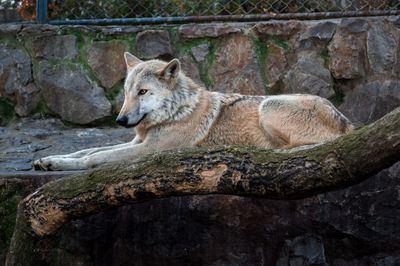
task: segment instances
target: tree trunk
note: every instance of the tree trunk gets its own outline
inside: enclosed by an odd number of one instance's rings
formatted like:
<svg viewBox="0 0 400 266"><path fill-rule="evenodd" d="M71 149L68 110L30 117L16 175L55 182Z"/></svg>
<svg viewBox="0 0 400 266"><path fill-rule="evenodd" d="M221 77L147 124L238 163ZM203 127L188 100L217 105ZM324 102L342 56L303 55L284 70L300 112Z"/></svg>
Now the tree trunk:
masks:
<svg viewBox="0 0 400 266"><path fill-rule="evenodd" d="M111 165L85 173L50 182L20 202L16 227L10 249L8 264L14 265L32 255L24 247L30 242L44 236L54 234L61 226L69 221L113 207L159 198L172 196L210 194L224 194L266 198L271 199L299 199L355 184L390 166L400 160L400 107L374 123L333 141L317 145L289 150L271 150L254 148L221 147L206 149L194 149L162 153L151 155L134 162L117 165Z"/></svg>

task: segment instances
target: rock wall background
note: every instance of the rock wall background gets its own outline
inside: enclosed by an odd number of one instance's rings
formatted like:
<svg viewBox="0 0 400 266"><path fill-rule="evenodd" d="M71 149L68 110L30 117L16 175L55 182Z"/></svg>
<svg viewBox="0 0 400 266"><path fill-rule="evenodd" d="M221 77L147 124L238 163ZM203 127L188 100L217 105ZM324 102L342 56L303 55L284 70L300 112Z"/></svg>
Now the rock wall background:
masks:
<svg viewBox="0 0 400 266"><path fill-rule="evenodd" d="M125 72L123 52L128 51L144 59L159 58L169 60L176 57L182 61L184 71L196 81L211 90L249 94L307 93L317 94L330 99L357 124L368 123L400 104L400 20L397 16L313 21L272 21L256 23L194 24L178 26L138 27L100 27L0 24L0 111L3 125L16 116L55 116L73 124L92 125L107 123L117 113L123 99L122 89Z"/></svg>
<svg viewBox="0 0 400 266"><path fill-rule="evenodd" d="M31 159L51 154L71 152L76 149L125 141L132 137L122 129L93 129L86 126L106 126L111 124L122 103L122 90L125 71L122 52L129 51L143 59L158 58L166 60L179 58L187 75L211 90L252 94L305 93L317 94L330 99L357 125L369 124L400 105L400 17L375 17L312 21L272 21L256 23L207 24L147 27L103 27L24 25L0 24L0 164L0 264L4 261L8 243L13 230L16 208L19 200L39 186L64 174L47 173L40 175L28 171ZM302 265L381 265L390 266L400 265L400 167L398 163L360 184L350 188L297 201L276 201L226 196L200 196L164 199L120 208L72 222L55 236L41 240L36 247L37 259L32 265ZM23 170L17 173L9 169Z"/></svg>

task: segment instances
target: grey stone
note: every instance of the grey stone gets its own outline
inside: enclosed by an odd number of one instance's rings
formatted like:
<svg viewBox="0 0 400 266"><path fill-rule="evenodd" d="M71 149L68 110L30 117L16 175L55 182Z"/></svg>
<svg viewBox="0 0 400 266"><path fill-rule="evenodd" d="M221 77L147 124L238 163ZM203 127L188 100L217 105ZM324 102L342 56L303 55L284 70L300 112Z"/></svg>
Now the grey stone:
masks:
<svg viewBox="0 0 400 266"><path fill-rule="evenodd" d="M131 130L122 127L114 128L104 128L100 129L94 128L72 128L71 125L66 126L58 119L42 119L23 118L10 123L7 127L0 127L0 191L1 189L2 173L13 171L24 171L32 169L32 160L38 158L51 155L70 153L81 149L99 146L111 145L131 141L134 137ZM0 242L2 238L2 234L0 232ZM1 212L1 202L0 204L0 214ZM44 174L42 171L38 174Z"/></svg>
<svg viewBox="0 0 400 266"><path fill-rule="evenodd" d="M335 94L333 87L333 80L330 73L328 69L324 68L322 60L319 61L306 58L301 58L285 76L284 80L285 88L285 93L307 93L311 94L318 95L325 98L332 98Z"/></svg>
<svg viewBox="0 0 400 266"><path fill-rule="evenodd" d="M268 88L274 90L283 77L286 72L287 63L285 49L271 43L267 44L268 53L265 60L265 76L267 80L268 84Z"/></svg>
<svg viewBox="0 0 400 266"><path fill-rule="evenodd" d="M32 39L32 49L36 58L41 59L74 59L78 56L77 41L77 37L73 35L53 35L45 34L38 37Z"/></svg>
<svg viewBox="0 0 400 266"><path fill-rule="evenodd" d="M302 34L301 35L299 41L314 40L318 40L326 42L328 42L331 40L336 29L336 25L335 23L330 21L325 21L327 22L320 22L306 29L306 31Z"/></svg>
<svg viewBox="0 0 400 266"><path fill-rule="evenodd" d="M21 24L5 23L4 24L0 24L0 34L2 37L7 36L11 36L15 38L22 28L22 26Z"/></svg>
<svg viewBox="0 0 400 266"><path fill-rule="evenodd" d="M123 105L125 96L124 95L124 89L122 89L118 92L117 96L116 96L114 101L115 105L115 112L118 113L119 113Z"/></svg>
<svg viewBox="0 0 400 266"><path fill-rule="evenodd" d="M308 235L299 236L291 240L286 240L285 243L289 251L290 257L289 262L290 260L290 265L294 265L297 263L292 263L292 261L301 261L302 263L298 265L326 265L325 254L323 242L322 237L310 234L306 234Z"/></svg>
<svg viewBox="0 0 400 266"><path fill-rule="evenodd" d="M37 151L46 149L52 145L46 144L28 144L18 147L11 147L7 149L3 152L8 153L28 153L37 152Z"/></svg>
<svg viewBox="0 0 400 266"><path fill-rule="evenodd" d="M179 58L181 63L183 72L189 77L197 84L204 87L204 85L200 77L200 73L198 68L191 57L187 55L185 55Z"/></svg>
<svg viewBox="0 0 400 266"><path fill-rule="evenodd" d="M130 34L139 32L141 31L141 27L133 26L95 26L94 28L99 31L101 31L102 34L110 36L114 36Z"/></svg>
<svg viewBox="0 0 400 266"><path fill-rule="evenodd" d="M60 26L58 26L47 24L37 24L32 23L28 24L24 24L20 32L20 37L27 38L36 38L39 36L44 36L42 35L49 36L54 36L60 30ZM66 26L72 28L75 26Z"/></svg>
<svg viewBox="0 0 400 266"><path fill-rule="evenodd" d="M278 37L286 40L293 36L297 33L301 31L301 29L305 26L304 23L294 20L291 20L287 21L270 21L257 23L253 28L253 30L258 36L267 38L271 36L274 37Z"/></svg>
<svg viewBox="0 0 400 266"><path fill-rule="evenodd" d="M206 43L195 46L191 50L191 52L193 56L197 62L203 62L206 58L209 53L209 45Z"/></svg>
<svg viewBox="0 0 400 266"><path fill-rule="evenodd" d="M168 31L160 30L147 30L142 32L138 33L136 40L136 49L138 52L138 56L144 59L163 58L169 58L172 56L173 52L171 45L170 37Z"/></svg>
<svg viewBox="0 0 400 266"><path fill-rule="evenodd" d="M39 83L42 89L42 94L49 108L63 119L70 122L80 124L87 124L95 122L111 115L111 105L105 96L103 89L93 84L78 66L72 67L64 65L52 65L43 60L39 65Z"/></svg>
<svg viewBox="0 0 400 266"><path fill-rule="evenodd" d="M33 83L29 83L28 85L20 87L16 94L16 101L15 112L20 116L26 116L30 115L32 111L34 111L37 106L40 99L40 91L38 87Z"/></svg>
<svg viewBox="0 0 400 266"><path fill-rule="evenodd" d="M0 161L0 168L11 171L28 171L32 169L32 166L30 164L26 163L1 163Z"/></svg>
<svg viewBox="0 0 400 266"><path fill-rule="evenodd" d="M234 92L252 95L261 95L265 94L265 87L262 80L259 67L256 58L251 41L248 37L241 35L234 35L226 40L223 46L216 51L216 59L210 71L210 75L213 81L213 89L222 92Z"/></svg>
<svg viewBox="0 0 400 266"><path fill-rule="evenodd" d="M382 117L383 115L400 106L400 80L377 80L365 84L361 84L351 91L346 94L344 103L339 108L354 122L358 124L368 124Z"/></svg>
<svg viewBox="0 0 400 266"><path fill-rule="evenodd" d="M392 38L393 34L388 27L388 24L377 22L372 24L367 34L367 48L369 64L372 70L376 73L382 75L386 74L390 74L393 68L396 61L396 56L398 45L396 39Z"/></svg>
<svg viewBox="0 0 400 266"><path fill-rule="evenodd" d="M344 30L350 33L360 33L365 32L367 31L369 26L367 20L358 18L344 18L346 19L342 19L339 25L340 30Z"/></svg>
<svg viewBox="0 0 400 266"><path fill-rule="evenodd" d="M366 62L365 53L366 55L365 46L365 37L361 35L349 33L342 29L338 29L335 34L332 41L328 47L330 61L329 68L335 78L340 79L354 79L359 78L365 75L366 69L365 71Z"/></svg>
<svg viewBox="0 0 400 266"><path fill-rule="evenodd" d="M178 32L181 39L185 40L186 39L191 39L204 38L208 37L213 38L219 37L234 33L241 33L241 28L236 25L229 24L223 23L212 23L210 24L189 24L183 25L178 28Z"/></svg>
<svg viewBox="0 0 400 266"><path fill-rule="evenodd" d="M0 46L0 82L1 86L0 87L2 95L10 95L14 93L21 86L25 86L32 81L31 66L30 68L31 62L29 57L26 53L19 49L9 48L4 46Z"/></svg>
<svg viewBox="0 0 400 266"><path fill-rule="evenodd" d="M0 46L0 96L9 99L15 103L15 112L21 116L25 116L27 115L36 108L39 98L39 91L33 83L32 76L31 61L28 55L20 49L9 48L4 46Z"/></svg>
<svg viewBox="0 0 400 266"><path fill-rule="evenodd" d="M115 41L102 41L94 42L88 50L88 61L89 65L93 70L100 82L102 86L108 89L112 88L115 85L122 80L123 80L126 74L126 67L124 59L124 52L128 50L128 44L124 41L113 40Z"/></svg>
<svg viewBox="0 0 400 266"><path fill-rule="evenodd" d="M388 256L381 258L377 259L376 264L376 266L396 266L400 265L400 257L396 256Z"/></svg>
<svg viewBox="0 0 400 266"><path fill-rule="evenodd" d="M396 27L400 28L400 17L397 16L396 18L398 18L394 20L393 23Z"/></svg>

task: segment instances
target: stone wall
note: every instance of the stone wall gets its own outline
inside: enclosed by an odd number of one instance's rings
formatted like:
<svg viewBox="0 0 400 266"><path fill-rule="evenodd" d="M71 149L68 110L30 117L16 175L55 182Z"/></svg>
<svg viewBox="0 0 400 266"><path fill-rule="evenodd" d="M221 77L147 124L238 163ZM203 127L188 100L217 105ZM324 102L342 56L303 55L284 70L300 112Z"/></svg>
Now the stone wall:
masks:
<svg viewBox="0 0 400 266"><path fill-rule="evenodd" d="M176 57L181 60L185 72L196 81L211 90L252 94L305 93L317 94L330 99L357 124L369 123L400 104L400 17L375 17L312 21L272 21L256 23L192 24L178 26L130 27L102 27L0 24L0 106L1 122L4 124L16 116L55 116L73 124L90 125L108 122L117 113L123 99L122 89L125 72L122 52L129 51L143 59L159 58L169 60Z"/></svg>

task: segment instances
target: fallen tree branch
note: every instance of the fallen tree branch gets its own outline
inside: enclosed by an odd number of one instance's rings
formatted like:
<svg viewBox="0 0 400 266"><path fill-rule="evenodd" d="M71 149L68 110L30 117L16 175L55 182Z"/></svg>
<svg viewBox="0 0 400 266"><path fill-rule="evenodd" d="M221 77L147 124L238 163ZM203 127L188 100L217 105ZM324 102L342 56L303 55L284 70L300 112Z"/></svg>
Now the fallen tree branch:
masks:
<svg viewBox="0 0 400 266"><path fill-rule="evenodd" d="M147 200L172 196L210 194L225 194L267 198L272 199L298 199L355 184L390 166L400 160L400 107L389 114L374 123L333 141L309 148L286 151L281 151L251 148L239 148L233 147L187 150L161 153L148 156L133 163L93 170L86 173L50 182L29 196L20 203L16 230L14 234L11 252L18 250L18 241L26 241L26 234L32 235L32 229L39 237L53 234L63 225L72 219L77 219L87 215L99 212L108 208Z"/></svg>

